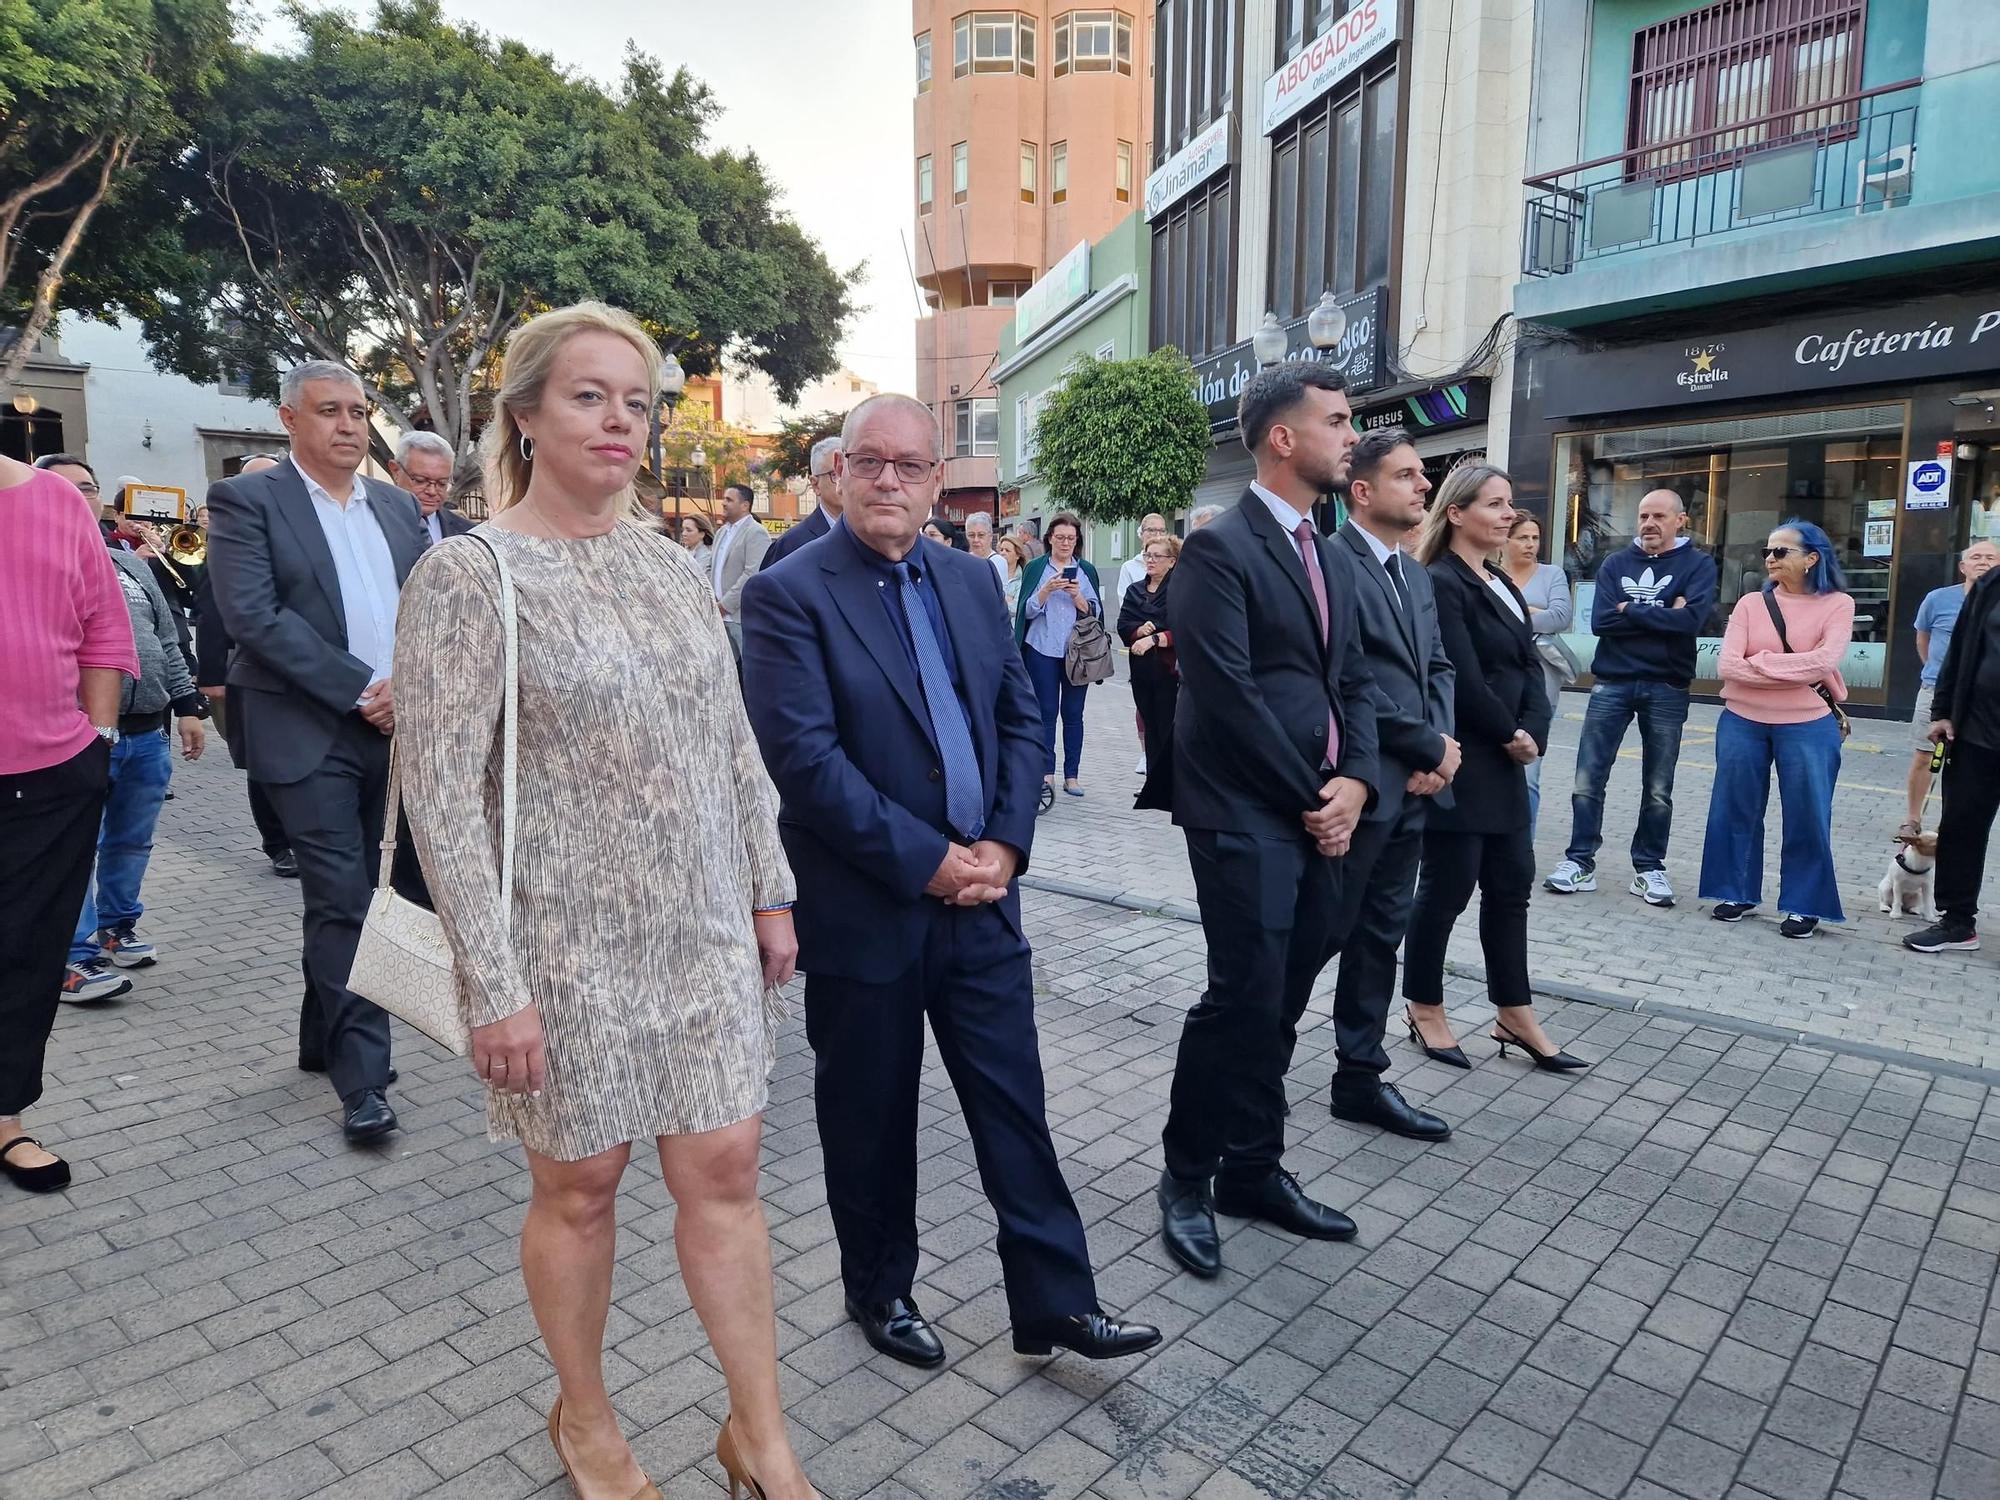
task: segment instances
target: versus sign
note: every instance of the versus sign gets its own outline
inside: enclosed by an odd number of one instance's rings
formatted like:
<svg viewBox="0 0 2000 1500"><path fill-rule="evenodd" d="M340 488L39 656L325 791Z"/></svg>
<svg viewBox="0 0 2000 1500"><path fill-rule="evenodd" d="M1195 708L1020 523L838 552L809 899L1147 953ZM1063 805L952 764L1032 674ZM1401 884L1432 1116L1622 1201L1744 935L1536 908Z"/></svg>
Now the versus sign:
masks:
<svg viewBox="0 0 2000 1500"><path fill-rule="evenodd" d="M1482 377L1411 392L1391 404L1359 408L1354 423L1362 431L1399 426L1414 437L1430 432L1472 425L1486 421L1489 415L1490 380Z"/></svg>
<svg viewBox="0 0 2000 1500"><path fill-rule="evenodd" d="M1324 34L1306 46L1266 81L1264 88L1264 132L1269 134L1397 39L1397 6L1394 0L1360 0Z"/></svg>
<svg viewBox="0 0 2000 1500"><path fill-rule="evenodd" d="M1143 216L1149 221L1230 163L1230 127L1233 116L1225 115L1204 130L1146 179Z"/></svg>
<svg viewBox="0 0 2000 1500"><path fill-rule="evenodd" d="M1773 395L1787 396L1845 387L2000 372L2000 291L1969 296L1915 301L1878 309L1819 315L1765 327L1664 343L1611 348L1593 352L1544 349L1538 357L1539 376L1546 384L1545 410L1552 416L1582 415Z"/></svg>
<svg viewBox="0 0 2000 1500"><path fill-rule="evenodd" d="M1337 347L1323 351L1313 347L1306 333L1305 315L1283 325L1288 339L1287 362L1322 362L1346 375L1349 392L1357 394L1378 387L1383 380L1381 332L1386 305L1385 289L1377 287L1338 300L1348 319L1346 332ZM1212 432L1234 426L1239 396L1259 368L1251 345L1247 340L1195 365L1195 394L1208 409Z"/></svg>

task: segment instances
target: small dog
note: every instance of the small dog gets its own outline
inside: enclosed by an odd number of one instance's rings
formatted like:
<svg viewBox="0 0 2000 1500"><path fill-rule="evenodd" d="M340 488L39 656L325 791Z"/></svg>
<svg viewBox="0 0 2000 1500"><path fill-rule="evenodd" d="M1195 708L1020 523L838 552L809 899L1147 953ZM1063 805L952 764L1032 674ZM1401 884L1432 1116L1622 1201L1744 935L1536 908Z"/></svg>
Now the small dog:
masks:
<svg viewBox="0 0 2000 1500"><path fill-rule="evenodd" d="M1880 911L1934 919L1933 889L1938 835L1934 830L1915 833L1899 832L1895 837L1899 846L1878 888Z"/></svg>

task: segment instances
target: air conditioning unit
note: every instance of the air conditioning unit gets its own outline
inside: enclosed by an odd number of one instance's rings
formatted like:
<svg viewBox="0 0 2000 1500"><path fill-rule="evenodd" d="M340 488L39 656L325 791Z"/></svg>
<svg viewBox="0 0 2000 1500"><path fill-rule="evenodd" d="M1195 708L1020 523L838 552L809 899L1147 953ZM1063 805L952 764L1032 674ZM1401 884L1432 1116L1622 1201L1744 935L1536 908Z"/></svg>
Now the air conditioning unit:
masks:
<svg viewBox="0 0 2000 1500"><path fill-rule="evenodd" d="M1911 192L1916 146L1912 143L1906 143L1875 155L1864 157L1857 165L1856 212L1861 213L1875 212L1908 200Z"/></svg>

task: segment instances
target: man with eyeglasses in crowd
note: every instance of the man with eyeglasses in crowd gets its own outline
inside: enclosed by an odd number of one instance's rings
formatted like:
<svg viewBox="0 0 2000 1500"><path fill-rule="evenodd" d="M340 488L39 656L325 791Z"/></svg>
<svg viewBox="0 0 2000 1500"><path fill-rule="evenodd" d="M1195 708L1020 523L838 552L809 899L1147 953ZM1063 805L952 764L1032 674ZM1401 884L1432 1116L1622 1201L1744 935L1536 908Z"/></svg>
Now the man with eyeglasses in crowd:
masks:
<svg viewBox="0 0 2000 1500"><path fill-rule="evenodd" d="M958 1095L984 1187L998 1218L998 1250L1017 1352L1045 1355L1062 1346L1094 1359L1138 1353L1160 1341L1157 1329L1110 1319L1099 1309L1087 1242L1047 1126L1029 946L1022 929L1017 875L1026 865L1041 793L1042 719L995 572L984 562L924 537L940 483L941 440L932 411L908 396L877 395L847 416L837 463L844 502L842 522L822 541L751 577L743 589L743 668L749 717L781 801L781 831L799 889L795 911L809 1041L816 1058L816 1110L848 1313L877 1351L918 1368L942 1365L947 1351L912 1299L918 1261L916 1148L926 1016Z"/></svg>
<svg viewBox="0 0 2000 1500"><path fill-rule="evenodd" d="M414 430L403 434L388 468L393 482L416 497L429 546L472 529L475 523L446 505L456 456L451 445L435 433Z"/></svg>
<svg viewBox="0 0 2000 1500"><path fill-rule="evenodd" d="M765 553L762 566L768 568L800 548L825 535L842 513L838 482L834 469L834 457L841 445L837 435L821 439L812 446L809 459L810 487L817 500L817 508L774 540Z"/></svg>

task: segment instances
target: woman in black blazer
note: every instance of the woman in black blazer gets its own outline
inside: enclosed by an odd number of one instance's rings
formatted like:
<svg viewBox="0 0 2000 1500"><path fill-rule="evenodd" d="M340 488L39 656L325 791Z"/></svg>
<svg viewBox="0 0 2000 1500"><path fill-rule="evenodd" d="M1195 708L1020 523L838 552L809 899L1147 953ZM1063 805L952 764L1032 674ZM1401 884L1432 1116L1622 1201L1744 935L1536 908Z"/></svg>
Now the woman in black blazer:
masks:
<svg viewBox="0 0 2000 1500"><path fill-rule="evenodd" d="M1462 756L1449 807L1432 807L1427 816L1421 875L1406 945L1403 991L1416 1023L1435 1036L1444 1031L1443 974L1448 940L1476 885L1481 893L1480 934L1501 1054L1514 1044L1544 1070L1568 1071L1588 1065L1560 1050L1546 1035L1532 1009L1527 950L1527 916L1535 874L1526 768L1544 754L1552 715L1525 602L1516 586L1489 560L1498 553L1515 518L1510 478L1490 465L1466 464L1448 474L1431 506L1415 552L1431 577L1444 647L1456 670L1455 715ZM1434 1058L1469 1067L1458 1048L1427 1049Z"/></svg>

